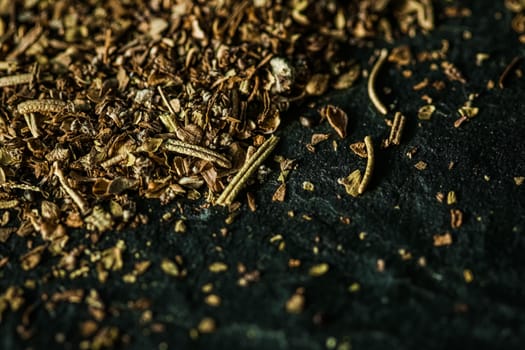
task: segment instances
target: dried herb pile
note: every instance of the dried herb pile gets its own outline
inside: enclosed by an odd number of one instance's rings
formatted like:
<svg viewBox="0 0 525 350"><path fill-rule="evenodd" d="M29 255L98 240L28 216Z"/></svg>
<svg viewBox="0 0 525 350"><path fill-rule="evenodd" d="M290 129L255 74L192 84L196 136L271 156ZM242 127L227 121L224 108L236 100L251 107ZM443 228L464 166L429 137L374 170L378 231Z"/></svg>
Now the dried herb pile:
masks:
<svg viewBox="0 0 525 350"><path fill-rule="evenodd" d="M395 32L413 33L418 29L429 30L433 24L430 1L254 1L152 1L141 3L114 1L26 1L21 4L8 1L0 2L0 48L5 59L1 62L0 151L0 206L2 210L2 241L15 232L20 236L40 235L48 248L57 255L68 241L67 228L85 228L93 232L92 240L96 242L99 233L147 221L147 216L136 212L135 195L159 199L164 205L182 196L192 199L205 198L207 203L231 205L240 190L277 143L277 137L268 137L278 129L283 113L291 103L323 94L330 89L346 89L359 77L360 69L342 51L369 38L380 37L391 39ZM14 226L15 215L22 220L19 227Z"/></svg>

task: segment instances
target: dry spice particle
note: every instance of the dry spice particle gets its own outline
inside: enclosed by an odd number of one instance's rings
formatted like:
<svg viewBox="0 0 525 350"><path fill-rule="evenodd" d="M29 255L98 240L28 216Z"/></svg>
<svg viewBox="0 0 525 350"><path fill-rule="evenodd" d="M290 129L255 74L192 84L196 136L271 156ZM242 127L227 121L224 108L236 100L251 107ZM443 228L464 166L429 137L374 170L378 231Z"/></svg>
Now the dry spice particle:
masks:
<svg viewBox="0 0 525 350"><path fill-rule="evenodd" d="M309 95L314 96L318 96L323 95L326 91L328 87L330 76L327 74L314 74L309 80L306 85L305 90L305 92Z"/></svg>
<svg viewBox="0 0 525 350"><path fill-rule="evenodd" d="M178 220L177 220L174 227L174 231L177 233L185 233L186 231L186 224L184 220L180 219Z"/></svg>
<svg viewBox="0 0 525 350"><path fill-rule="evenodd" d="M249 208L251 212L255 212L257 208L255 197L251 192L246 193L247 199L248 208ZM273 201L273 198L272 199ZM284 198L283 199L284 201Z"/></svg>
<svg viewBox="0 0 525 350"><path fill-rule="evenodd" d="M426 169L428 166L428 164L427 163L423 161L418 161L420 162L417 162L414 166L416 169L421 171Z"/></svg>
<svg viewBox="0 0 525 350"><path fill-rule="evenodd" d="M301 293L294 293L287 301L285 305L285 308L288 313L294 314L298 314L302 312L304 308L305 299L303 294Z"/></svg>
<svg viewBox="0 0 525 350"><path fill-rule="evenodd" d="M457 197L455 191L449 191L447 195L447 205L452 205L456 203L457 201Z"/></svg>
<svg viewBox="0 0 525 350"><path fill-rule="evenodd" d="M346 89L351 87L359 77L361 74L361 69L359 64L353 64L346 73L341 74L333 85L333 88L337 90Z"/></svg>
<svg viewBox="0 0 525 350"><path fill-rule="evenodd" d="M161 262L161 268L166 274L177 277L181 275L180 270L176 263L168 259L163 259Z"/></svg>
<svg viewBox="0 0 525 350"><path fill-rule="evenodd" d="M290 258L288 262L288 266L291 268L295 268L300 267L301 263L301 260L297 259Z"/></svg>
<svg viewBox="0 0 525 350"><path fill-rule="evenodd" d="M365 144L367 153L367 162L364 174L359 185L358 190L358 194L363 194L367 187L371 179L375 163L374 147L373 146L372 140L370 136L366 136L364 139Z"/></svg>
<svg viewBox="0 0 525 350"><path fill-rule="evenodd" d="M14 199L10 200L0 200L0 209L9 209L17 207L19 203L20 203L18 199Z"/></svg>
<svg viewBox="0 0 525 350"><path fill-rule="evenodd" d="M221 302L221 298L218 295L212 294L205 296L205 303L210 306L216 307L220 306Z"/></svg>
<svg viewBox="0 0 525 350"><path fill-rule="evenodd" d="M406 119L400 112L396 112L394 118L393 122L391 126L391 130L388 139L387 139L383 142L384 147L389 147L391 145L399 145L401 140L401 138L405 123Z"/></svg>
<svg viewBox="0 0 525 350"><path fill-rule="evenodd" d="M408 260L412 259L412 254L408 251L405 249L402 248L398 250L398 254L399 254L402 260Z"/></svg>
<svg viewBox="0 0 525 350"><path fill-rule="evenodd" d="M214 332L216 329L216 323L214 319L209 317L204 317L199 323L197 327L198 331L201 333L205 334Z"/></svg>
<svg viewBox="0 0 525 350"><path fill-rule="evenodd" d="M461 83L462 84L466 84L466 81L462 74L459 70L453 63L446 61L445 61L441 63L441 69L442 67L444 73L450 81L457 81Z"/></svg>
<svg viewBox="0 0 525 350"><path fill-rule="evenodd" d="M31 250L20 258L21 262L21 266L23 270L29 270L35 268L40 262L43 254L46 247L45 245L41 245Z"/></svg>
<svg viewBox="0 0 525 350"><path fill-rule="evenodd" d="M5 310L9 308L13 311L17 311L24 304L25 300L23 296L24 292L23 289L17 286L9 286L4 293L0 295L0 322L2 319L2 315Z"/></svg>
<svg viewBox="0 0 525 350"><path fill-rule="evenodd" d="M217 199L215 204L220 205L230 205L247 181L270 154L276 146L279 140L278 136L272 135L269 139L264 142L251 157L247 160L222 193Z"/></svg>
<svg viewBox="0 0 525 350"><path fill-rule="evenodd" d="M272 201L282 202L285 200L286 192L286 183L281 183L277 189L276 190L272 197Z"/></svg>
<svg viewBox="0 0 525 350"><path fill-rule="evenodd" d="M367 155L365 143L363 142L356 142L349 145L350 149L353 153L362 158L367 158L368 155Z"/></svg>
<svg viewBox="0 0 525 350"><path fill-rule="evenodd" d="M425 79L416 84L412 87L414 91L418 91L421 90L427 86L428 86L429 82L429 79L427 78L423 78Z"/></svg>
<svg viewBox="0 0 525 350"><path fill-rule="evenodd" d="M331 105L325 105L320 111L321 116L327 119L330 125L336 132L340 138L345 138L346 136L348 121L348 117L346 113L341 108Z"/></svg>
<svg viewBox="0 0 525 350"><path fill-rule="evenodd" d="M458 209L451 209L450 211L451 221L451 225L452 229L456 229L460 227L462 225L463 219L463 212Z"/></svg>
<svg viewBox="0 0 525 350"><path fill-rule="evenodd" d="M315 188L313 183L309 181L304 181L302 185L303 190L311 192L313 192Z"/></svg>
<svg viewBox="0 0 525 350"><path fill-rule="evenodd" d="M433 238L434 242L434 246L438 247L451 245L452 243L452 237L450 233L448 232L444 233L446 234L438 235L434 235Z"/></svg>
<svg viewBox="0 0 525 350"><path fill-rule="evenodd" d="M396 64L399 66L405 66L410 64L412 60L412 54L408 45L404 45L393 48L389 56L388 57L388 62L391 62Z"/></svg>
<svg viewBox="0 0 525 350"><path fill-rule="evenodd" d="M516 185L517 186L521 186L525 181L525 177L521 176L519 177L515 177L513 178Z"/></svg>
<svg viewBox="0 0 525 350"><path fill-rule="evenodd" d="M314 146L330 138L330 134L318 133L314 133L311 138L310 144L313 146Z"/></svg>
<svg viewBox="0 0 525 350"><path fill-rule="evenodd" d="M225 263L219 262L215 262L208 266L209 271L213 273L220 273L225 271L229 268L228 267Z"/></svg>
<svg viewBox="0 0 525 350"><path fill-rule="evenodd" d="M465 269L463 272L463 276L466 283L470 283L473 282L474 278L473 272L469 269Z"/></svg>
<svg viewBox="0 0 525 350"><path fill-rule="evenodd" d="M426 106L422 106L418 111L418 119L423 120L430 120L432 116L433 113L435 112L436 108L434 105L424 105Z"/></svg>
<svg viewBox="0 0 525 350"><path fill-rule="evenodd" d="M206 284L201 287L201 291L204 293L210 293L213 289L213 285L212 283L208 283Z"/></svg>
<svg viewBox="0 0 525 350"><path fill-rule="evenodd" d="M329 265L326 263L321 263L311 267L309 270L309 275L314 277L318 277L323 275L329 271Z"/></svg>
<svg viewBox="0 0 525 350"><path fill-rule="evenodd" d="M376 270L379 272L384 272L385 270L386 264L384 259L377 259L376 264Z"/></svg>
<svg viewBox="0 0 525 350"><path fill-rule="evenodd" d="M355 282L353 283L348 287L348 291L351 293L355 293L360 291L361 287L359 283Z"/></svg>
<svg viewBox="0 0 525 350"><path fill-rule="evenodd" d="M512 60L505 68L498 80L498 87L501 89L505 88L504 87L504 82L506 78L512 70L523 57L524 56L517 56L512 59Z"/></svg>
<svg viewBox="0 0 525 350"><path fill-rule="evenodd" d="M338 179L338 183L344 186L345 188L346 193L353 197L358 197L359 193L358 189L362 179L360 170L356 169L350 174L345 178L342 178Z"/></svg>

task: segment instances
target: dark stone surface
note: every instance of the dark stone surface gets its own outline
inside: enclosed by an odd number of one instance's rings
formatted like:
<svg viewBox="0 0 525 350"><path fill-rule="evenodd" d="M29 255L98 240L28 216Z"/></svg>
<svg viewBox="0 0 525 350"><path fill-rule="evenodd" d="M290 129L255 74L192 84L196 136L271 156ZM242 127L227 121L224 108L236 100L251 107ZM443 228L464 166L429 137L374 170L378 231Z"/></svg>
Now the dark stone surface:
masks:
<svg viewBox="0 0 525 350"><path fill-rule="evenodd" d="M392 89L389 99L409 119L401 146L377 151L376 167L370 189L358 199L348 196L336 181L358 167L363 170L366 162L349 152L348 145L370 134L377 145L390 131L368 100L364 78L351 90L330 95L329 100L347 110L351 120L346 140L334 137L318 146L315 155L305 149L313 132L332 132L327 122L308 130L298 125L297 116L305 114L318 118L315 110L301 105L290 110L275 154L298 160L298 167L289 177L285 203L274 203L270 199L277 186L278 165L272 161L265 162L273 170L265 182L251 186L259 207L254 214L244 205L232 225L225 225L225 209L194 210L192 203L183 203L188 229L185 234L173 233L173 224L159 221L166 209L151 203L143 204L152 217L148 225L134 231L105 234L98 247L110 247L121 238L127 243L124 270L111 273L105 285L98 282L93 268L86 279L51 279L46 283L37 282L35 290L26 289L26 305L36 304L30 318L34 336L23 343L16 331L22 312L4 314L0 329L0 349L46 346L76 348L81 339L78 324L90 318L85 304L59 303L55 311L47 312L39 295L72 288L97 289L109 312L101 325L114 325L131 338L130 349L154 349L164 341L170 348L325 349L330 336L340 345L346 342L356 349L440 349L444 348L519 349L525 340L525 252L525 185L516 186L512 177L525 176L525 127L524 80L510 75L505 89L485 90L488 79L496 81L508 62L523 51L510 27L511 14L503 8L502 1L464 1L473 11L472 18L438 20L437 28L432 34L394 43L408 43L414 52L440 48L440 39L449 39L451 47L448 59L462 71L469 83L450 82L439 72L430 71L428 62L413 67L414 75L407 80L390 64L380 74L382 84ZM15 263L0 270L0 290L43 275L57 261L49 258L33 271L23 273ZM144 297L152 299L153 322L163 323L167 329L162 333L151 332L150 323L140 323L141 312L129 310L126 303ZM480 94L473 104L481 109L478 116L455 129L456 112L471 92ZM181 254L189 275L182 280L164 274L159 267L162 258L172 258ZM300 315L288 314L283 306L298 287L305 288L305 309ZM189 333L205 315L216 319L217 332L190 340ZM417 121L417 109L424 104L420 97L424 92L433 97L438 110L430 121ZM152 267L133 284L124 283L121 276L132 270L134 261L152 260ZM260 272L260 280L245 287L238 286L237 263ZM415 93L411 86L428 76L446 81L447 88L439 93L430 88ZM201 286L213 282L213 291L223 299L219 307L206 306ZM12 238L0 251L15 260L24 249L22 241ZM459 230L450 230L450 207L464 211L464 224ZM433 235L451 231L455 242L449 247L433 247ZM437 192L456 191L458 203L451 207L434 199ZM330 264L330 272L320 277L309 277L308 268L321 261ZM209 263L222 260L230 269L217 275L208 271ZM372 50L349 52L366 67ZM286 247L282 251L268 240L275 234L282 234ZM480 52L491 54L481 67L475 66L475 55ZM428 169L418 172L413 165L420 160L428 162ZM302 181L314 182L315 192L303 191ZM466 284L463 270L471 269L475 280ZM300 268L288 268L289 258L301 259ZM376 260L385 259L385 272L376 271ZM402 260L399 248L411 252L412 260ZM64 333L66 341L60 345L55 344L55 334ZM404 154L414 146L419 150L411 160ZM361 289L353 294L347 288L356 281ZM464 30L472 31L472 40L461 39ZM339 222L342 215L351 218L349 226ZM428 265L421 267L416 261L424 256ZM504 15L500 21L493 19L496 10ZM229 230L225 238L218 232L223 226ZM332 139L338 143L338 152L332 150ZM312 217L310 222L303 218L304 213ZM359 232L368 233L362 241ZM287 215L293 209L295 218Z"/></svg>

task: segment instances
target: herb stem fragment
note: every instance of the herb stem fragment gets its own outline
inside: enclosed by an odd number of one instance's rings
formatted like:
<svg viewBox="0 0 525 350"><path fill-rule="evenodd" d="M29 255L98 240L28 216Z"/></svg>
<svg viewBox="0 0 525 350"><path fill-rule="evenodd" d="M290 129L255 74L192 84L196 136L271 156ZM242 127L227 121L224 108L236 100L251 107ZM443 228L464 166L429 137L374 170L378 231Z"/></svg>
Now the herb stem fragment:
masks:
<svg viewBox="0 0 525 350"><path fill-rule="evenodd" d="M87 214L89 211L88 203L71 187L69 185L62 171L58 166L58 162L53 163L54 174L58 179L62 188L78 207L83 215Z"/></svg>
<svg viewBox="0 0 525 350"><path fill-rule="evenodd" d="M26 84L30 83L33 79L33 74L31 73L22 73L24 74L20 74L2 77L0 79L0 87L6 87L18 85Z"/></svg>
<svg viewBox="0 0 525 350"><path fill-rule="evenodd" d="M505 68L498 80L498 85L500 89L503 89L504 87L504 81L508 75L511 71L523 57L524 56L517 56L512 59L512 60Z"/></svg>
<svg viewBox="0 0 525 350"><path fill-rule="evenodd" d="M69 109L73 109L68 103L61 100L55 99L36 99L22 102L18 104L17 109L20 114L25 114L38 112L41 113L53 113L62 112Z"/></svg>
<svg viewBox="0 0 525 350"><path fill-rule="evenodd" d="M366 136L364 139L365 144L367 153L367 163L365 171L362 179L359 185L358 190L358 194L363 194L370 181L374 167L375 160L374 151L372 140L370 136Z"/></svg>
<svg viewBox="0 0 525 350"><path fill-rule="evenodd" d="M370 99L376 108L381 114L386 115L388 111L385 105L382 103L377 94L375 84L376 86L376 81L378 73L385 61L388 56L388 49L382 49L380 53L379 57L376 62L371 71L368 82L368 94Z"/></svg>
<svg viewBox="0 0 525 350"><path fill-rule="evenodd" d="M10 200L4 200L0 201L0 209L9 209L14 208L19 204L19 200L17 199L12 199Z"/></svg>
<svg viewBox="0 0 525 350"><path fill-rule="evenodd" d="M244 164L216 201L216 204L225 206L231 204L235 198L247 181L264 161L271 153L277 144L279 140L278 136L272 135L269 139L265 141L253 155Z"/></svg>
<svg viewBox="0 0 525 350"><path fill-rule="evenodd" d="M204 147L180 141L172 139L167 139L163 146L165 150L178 153L187 155L202 159L215 163L224 168L231 168L231 163L228 158L221 154Z"/></svg>
<svg viewBox="0 0 525 350"><path fill-rule="evenodd" d="M385 143L386 148L387 147L391 145L399 145L404 127L406 119L400 112L396 112L394 118L391 128L389 136Z"/></svg>

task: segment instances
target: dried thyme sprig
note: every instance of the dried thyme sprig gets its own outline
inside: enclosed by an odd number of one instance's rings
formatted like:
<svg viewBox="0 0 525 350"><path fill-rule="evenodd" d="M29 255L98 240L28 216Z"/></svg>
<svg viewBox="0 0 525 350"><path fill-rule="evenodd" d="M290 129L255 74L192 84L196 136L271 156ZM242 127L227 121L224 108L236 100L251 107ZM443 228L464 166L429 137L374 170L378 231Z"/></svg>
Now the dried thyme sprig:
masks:
<svg viewBox="0 0 525 350"><path fill-rule="evenodd" d="M204 147L172 139L169 139L164 142L163 148L168 151L174 152L190 156L206 160L217 164L222 167L227 168L231 168L231 163L228 158L221 154Z"/></svg>
<svg viewBox="0 0 525 350"><path fill-rule="evenodd" d="M225 206L231 204L244 185L262 163L271 153L279 141L279 137L272 135L269 139L265 141L253 155L244 164L239 171L217 199L215 203L216 204Z"/></svg>

